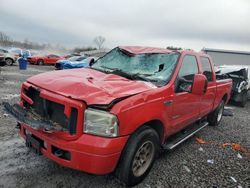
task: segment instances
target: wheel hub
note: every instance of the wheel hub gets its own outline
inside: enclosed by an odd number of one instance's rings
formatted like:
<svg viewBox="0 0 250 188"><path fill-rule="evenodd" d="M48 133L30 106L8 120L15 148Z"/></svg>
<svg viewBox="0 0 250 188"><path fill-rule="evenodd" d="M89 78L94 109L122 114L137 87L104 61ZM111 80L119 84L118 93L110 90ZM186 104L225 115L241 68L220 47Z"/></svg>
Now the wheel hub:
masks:
<svg viewBox="0 0 250 188"><path fill-rule="evenodd" d="M154 152L155 148L153 143L150 141L146 141L148 142L143 143L136 153L136 154L133 161L132 168L133 174L138 177L144 174L149 167L152 161L154 156Z"/></svg>

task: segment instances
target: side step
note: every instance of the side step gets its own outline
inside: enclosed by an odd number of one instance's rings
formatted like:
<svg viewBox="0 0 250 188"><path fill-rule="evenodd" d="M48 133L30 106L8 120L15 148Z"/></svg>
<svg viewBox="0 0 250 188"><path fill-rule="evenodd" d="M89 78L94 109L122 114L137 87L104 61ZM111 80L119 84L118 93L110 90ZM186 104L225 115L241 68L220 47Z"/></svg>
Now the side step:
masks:
<svg viewBox="0 0 250 188"><path fill-rule="evenodd" d="M186 129L185 129L179 133L170 137L166 142L167 143L163 145L163 149L167 150L171 150L173 149L186 140L191 137L196 133L198 132L208 125L209 123L205 121L205 122L200 123L196 123L192 125L191 125Z"/></svg>

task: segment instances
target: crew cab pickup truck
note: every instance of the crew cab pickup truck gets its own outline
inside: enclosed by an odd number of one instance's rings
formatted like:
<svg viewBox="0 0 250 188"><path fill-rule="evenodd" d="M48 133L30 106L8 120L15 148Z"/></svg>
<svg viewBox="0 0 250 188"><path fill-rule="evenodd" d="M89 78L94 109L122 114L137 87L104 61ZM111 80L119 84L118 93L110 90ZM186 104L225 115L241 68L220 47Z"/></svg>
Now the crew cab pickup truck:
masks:
<svg viewBox="0 0 250 188"><path fill-rule="evenodd" d="M147 176L159 151L163 149L170 150L209 124L215 126L221 122L224 106L229 101L232 84L231 79L224 79L217 81L212 61L208 55L188 50L175 51L159 48L122 46L115 48L104 56L95 61L90 68L46 72L32 77L22 84L20 104L11 105L7 103L5 107L17 118L21 136L26 140L26 145L41 154L61 165L86 172L100 175L114 172L119 179L129 186L138 184Z"/></svg>

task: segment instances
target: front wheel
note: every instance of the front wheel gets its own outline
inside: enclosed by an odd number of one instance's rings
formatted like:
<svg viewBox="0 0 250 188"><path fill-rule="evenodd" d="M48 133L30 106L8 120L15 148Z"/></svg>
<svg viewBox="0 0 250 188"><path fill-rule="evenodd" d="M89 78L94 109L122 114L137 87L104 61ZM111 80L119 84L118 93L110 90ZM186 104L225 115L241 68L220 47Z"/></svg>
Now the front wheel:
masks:
<svg viewBox="0 0 250 188"><path fill-rule="evenodd" d="M209 125L214 126L218 126L220 123L221 122L224 110L225 101L223 100L222 100L217 108L212 112L208 115L208 119Z"/></svg>
<svg viewBox="0 0 250 188"><path fill-rule="evenodd" d="M44 65L44 61L42 60L38 60L37 63L37 65Z"/></svg>
<svg viewBox="0 0 250 188"><path fill-rule="evenodd" d="M146 177L153 165L156 155L159 150L159 137L155 130L152 129L147 126L144 126L134 133L130 138L126 145L115 173L118 178L128 186L133 186L139 183Z"/></svg>
<svg viewBox="0 0 250 188"><path fill-rule="evenodd" d="M13 65L14 61L12 59L8 58L5 60L6 65L11 66Z"/></svg>

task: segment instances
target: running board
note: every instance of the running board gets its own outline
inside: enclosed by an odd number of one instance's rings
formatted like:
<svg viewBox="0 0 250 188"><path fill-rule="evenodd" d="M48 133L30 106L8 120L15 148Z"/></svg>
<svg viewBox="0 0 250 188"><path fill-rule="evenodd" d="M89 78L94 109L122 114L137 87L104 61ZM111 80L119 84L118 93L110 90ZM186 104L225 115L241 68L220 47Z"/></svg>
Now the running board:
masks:
<svg viewBox="0 0 250 188"><path fill-rule="evenodd" d="M163 149L167 150L171 150L178 146L180 144L185 141L189 138L193 136L193 135L201 130L209 124L208 122L203 122L199 124L196 124L198 123L192 125L185 130L181 132L183 133L178 133L170 138L171 139L167 140L166 144L163 145Z"/></svg>

